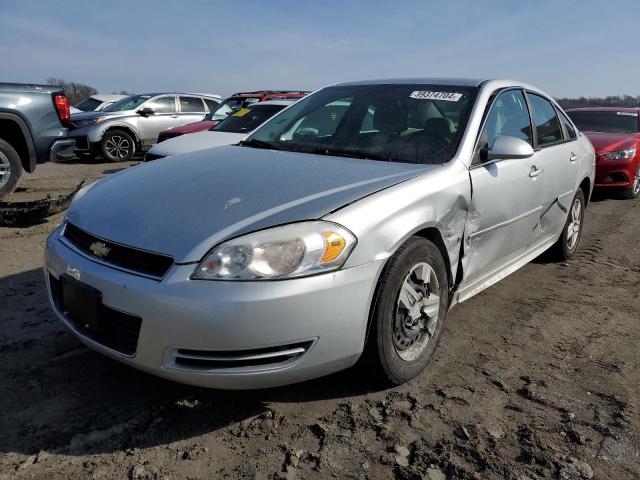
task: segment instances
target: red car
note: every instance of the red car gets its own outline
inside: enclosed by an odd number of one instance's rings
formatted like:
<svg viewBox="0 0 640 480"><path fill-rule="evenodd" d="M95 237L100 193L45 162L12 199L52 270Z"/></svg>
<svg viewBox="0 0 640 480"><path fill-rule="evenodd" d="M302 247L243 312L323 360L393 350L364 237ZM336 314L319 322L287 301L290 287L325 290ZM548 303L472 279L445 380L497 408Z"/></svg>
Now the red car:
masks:
<svg viewBox="0 0 640 480"><path fill-rule="evenodd" d="M307 95L309 91L285 91L263 90L265 91L246 92L236 93L219 104L217 108L213 110L200 121L164 130L159 134L157 142L161 142L169 138L180 136L186 134L199 132L208 130L227 117L231 113L244 107L248 104L270 100L298 99Z"/></svg>
<svg viewBox="0 0 640 480"><path fill-rule="evenodd" d="M613 187L622 189L627 198L637 198L640 194L640 108L629 108L599 107L597 108L585 108L571 109L566 111L580 131L585 133L595 148L596 154L596 170L595 187Z"/></svg>

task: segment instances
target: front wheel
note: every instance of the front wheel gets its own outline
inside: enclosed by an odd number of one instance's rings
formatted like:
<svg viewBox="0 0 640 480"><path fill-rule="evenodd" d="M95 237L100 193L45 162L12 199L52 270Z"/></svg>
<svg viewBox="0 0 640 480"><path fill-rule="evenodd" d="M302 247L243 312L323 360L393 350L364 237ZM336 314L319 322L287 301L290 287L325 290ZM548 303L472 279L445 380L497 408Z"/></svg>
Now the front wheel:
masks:
<svg viewBox="0 0 640 480"><path fill-rule="evenodd" d="M625 198L630 199L634 199L640 197L640 163L636 170L635 176L633 180L631 185L627 188L625 190L623 194Z"/></svg>
<svg viewBox="0 0 640 480"><path fill-rule="evenodd" d="M135 141L129 133L121 130L112 130L105 133L101 142L101 152L103 157L107 160L113 162L119 162L128 161L132 159L135 153Z"/></svg>
<svg viewBox="0 0 640 480"><path fill-rule="evenodd" d="M561 235L554 247L556 255L561 261L567 260L573 256L577 250L583 227L585 200L583 190L579 189L575 195L568 213L566 222Z"/></svg>
<svg viewBox="0 0 640 480"><path fill-rule="evenodd" d="M380 281L376 306L372 320L373 334L370 339L375 344L379 369L386 379L393 384L400 384L410 380L420 374L428 364L438 344L448 307L448 279L444 260L438 248L430 241L420 237L413 237L402 245L390 260Z"/></svg>
<svg viewBox="0 0 640 480"><path fill-rule="evenodd" d="M0 198L14 191L17 186L22 173L22 168L20 158L15 149L8 143L0 138Z"/></svg>

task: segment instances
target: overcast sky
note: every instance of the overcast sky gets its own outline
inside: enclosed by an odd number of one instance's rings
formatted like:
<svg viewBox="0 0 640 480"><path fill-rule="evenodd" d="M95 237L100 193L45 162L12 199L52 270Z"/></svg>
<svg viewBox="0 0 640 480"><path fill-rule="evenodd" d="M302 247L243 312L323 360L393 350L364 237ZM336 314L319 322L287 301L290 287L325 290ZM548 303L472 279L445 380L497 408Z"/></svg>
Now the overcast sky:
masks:
<svg viewBox="0 0 640 480"><path fill-rule="evenodd" d="M37 83L51 76L88 84L104 93L124 89L138 93L154 91L186 91L228 94L240 90L271 88L312 89L331 83L358 79L424 76L505 77L528 81L556 96L599 96L621 94L640 95L640 0L591 1L587 0L491 0L407 1L347 0L297 1L113 0L0 0L0 81Z"/></svg>

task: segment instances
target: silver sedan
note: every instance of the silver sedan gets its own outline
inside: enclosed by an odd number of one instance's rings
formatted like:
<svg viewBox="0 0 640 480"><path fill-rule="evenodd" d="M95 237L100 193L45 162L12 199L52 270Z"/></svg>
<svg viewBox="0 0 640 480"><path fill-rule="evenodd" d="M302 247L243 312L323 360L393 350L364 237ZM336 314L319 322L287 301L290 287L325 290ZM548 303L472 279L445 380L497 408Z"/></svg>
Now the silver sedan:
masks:
<svg viewBox="0 0 640 480"><path fill-rule="evenodd" d="M209 387L241 389L289 384L349 368L370 348L381 378L396 385L414 378L427 366L439 341L448 310L502 279L549 248L561 260L576 253L594 177L594 149L551 97L533 86L506 80L412 79L348 83L323 88L274 116L239 145L204 150L130 168L84 188L77 195L62 225L47 239L45 267L51 303L58 318L88 346L126 364L172 380Z"/></svg>

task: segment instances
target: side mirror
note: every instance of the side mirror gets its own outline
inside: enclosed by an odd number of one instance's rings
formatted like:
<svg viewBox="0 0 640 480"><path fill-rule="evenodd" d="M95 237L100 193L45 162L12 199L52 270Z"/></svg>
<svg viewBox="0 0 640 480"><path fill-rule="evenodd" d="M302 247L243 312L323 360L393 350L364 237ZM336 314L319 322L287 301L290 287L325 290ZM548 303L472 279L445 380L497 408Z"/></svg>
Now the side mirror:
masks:
<svg viewBox="0 0 640 480"><path fill-rule="evenodd" d="M511 159L522 159L531 157L534 153L534 151L530 144L523 140L522 139L510 136L499 136L494 141L486 153L485 162L498 160Z"/></svg>
<svg viewBox="0 0 640 480"><path fill-rule="evenodd" d="M146 107L137 111L138 114L145 117L151 115L155 114L155 109L154 109L150 107Z"/></svg>

